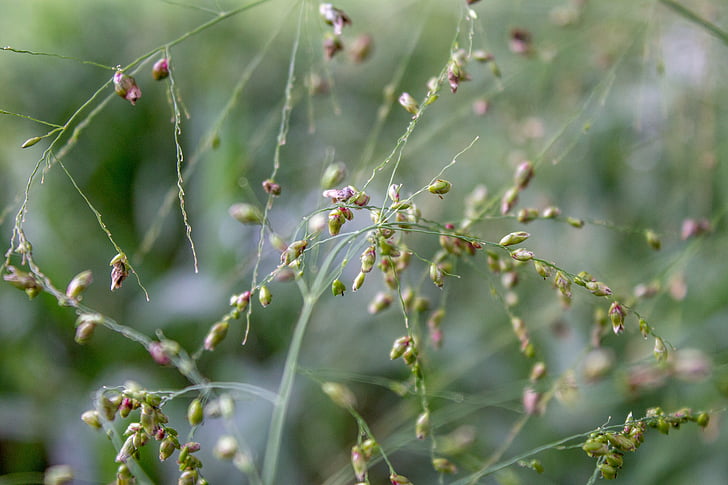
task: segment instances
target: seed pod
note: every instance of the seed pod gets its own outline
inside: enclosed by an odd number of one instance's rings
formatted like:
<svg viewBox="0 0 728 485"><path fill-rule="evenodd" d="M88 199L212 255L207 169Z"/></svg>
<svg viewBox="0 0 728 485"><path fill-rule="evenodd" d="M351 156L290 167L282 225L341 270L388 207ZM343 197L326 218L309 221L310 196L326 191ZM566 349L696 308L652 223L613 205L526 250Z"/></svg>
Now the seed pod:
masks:
<svg viewBox="0 0 728 485"><path fill-rule="evenodd" d="M368 309L368 313L372 314L376 314L386 309L390 306L393 301L392 295L384 292L378 292L373 301L369 304Z"/></svg>
<svg viewBox="0 0 728 485"><path fill-rule="evenodd" d="M238 203L231 206L228 211L231 217L232 217L242 224L259 225L263 224L263 215L258 208L250 204L244 203Z"/></svg>
<svg viewBox="0 0 728 485"><path fill-rule="evenodd" d="M352 285L352 291L356 292L359 288L360 289L364 282L366 277L366 273L362 272L360 272L356 277Z"/></svg>
<svg viewBox="0 0 728 485"><path fill-rule="evenodd" d="M261 306L266 307L271 303L272 299L272 294L266 285L262 285L259 290L258 297Z"/></svg>
<svg viewBox="0 0 728 485"><path fill-rule="evenodd" d="M585 224L583 220L576 218L572 217L568 217L567 219L567 223L576 228L582 228Z"/></svg>
<svg viewBox="0 0 728 485"><path fill-rule="evenodd" d="M528 185L533 176L534 172L533 164L529 161L522 161L518 166L515 172L514 177L514 181L516 186L520 189L525 189Z"/></svg>
<svg viewBox="0 0 728 485"><path fill-rule="evenodd" d="M72 279L67 288L66 293L67 296L75 300L81 300L81 295L86 288L91 284L93 280L92 273L90 270L86 270L79 273Z"/></svg>
<svg viewBox="0 0 728 485"><path fill-rule="evenodd" d="M451 190L452 186L451 182L442 179L438 179L428 186L428 191L433 194L441 196L447 193Z"/></svg>
<svg viewBox="0 0 728 485"><path fill-rule="evenodd" d="M412 485L412 482L405 476L394 473L390 475L389 479L392 485Z"/></svg>
<svg viewBox="0 0 728 485"><path fill-rule="evenodd" d="M332 288L331 286L332 294L335 296L344 295L346 288L345 284L340 280L339 279L335 279L332 283Z"/></svg>
<svg viewBox="0 0 728 485"><path fill-rule="evenodd" d="M504 215L508 213L515 205L518 201L519 190L518 187L510 187L504 194L501 200L501 214Z"/></svg>
<svg viewBox="0 0 728 485"><path fill-rule="evenodd" d="M503 246L508 246L518 244L524 241L530 237L529 233L521 231L515 232L509 234L505 236L500 240L499 244Z"/></svg>
<svg viewBox="0 0 728 485"><path fill-rule="evenodd" d="M356 398L349 388L342 384L331 382L326 382L322 384L322 391L337 405L346 409L353 408L356 404Z"/></svg>
<svg viewBox="0 0 728 485"><path fill-rule="evenodd" d="M389 355L390 359L394 360L402 356L407 348L409 347L412 341L412 337L406 336L405 337L401 337L395 340Z"/></svg>
<svg viewBox="0 0 728 485"><path fill-rule="evenodd" d="M271 195L275 196L279 196L282 191L281 186L277 183L276 183L271 179L267 179L262 182L262 186L265 192Z"/></svg>
<svg viewBox="0 0 728 485"><path fill-rule="evenodd" d="M433 458L432 465L434 470L440 473L452 474L457 473L457 467L449 460L445 458Z"/></svg>
<svg viewBox="0 0 728 485"><path fill-rule="evenodd" d="M554 206L550 206L546 208L545 208L542 213L542 217L545 219L552 219L557 217L561 214L561 210L558 207Z"/></svg>
<svg viewBox="0 0 728 485"><path fill-rule="evenodd" d="M27 139L21 146L22 149L27 148L32 146L38 143L38 142L43 138L38 136Z"/></svg>
<svg viewBox="0 0 728 485"><path fill-rule="evenodd" d="M430 419L430 415L429 411L423 411L418 417L415 424L415 434L417 439L425 439L430 434L431 426Z"/></svg>
<svg viewBox="0 0 728 485"><path fill-rule="evenodd" d="M376 248L372 245L365 249L361 256L361 272L366 273L371 271L376 260Z"/></svg>
<svg viewBox="0 0 728 485"><path fill-rule="evenodd" d="M169 75L169 66L168 59L162 58L157 61L153 66L152 71L152 76L154 80L161 80L167 78Z"/></svg>
<svg viewBox="0 0 728 485"><path fill-rule="evenodd" d="M651 248L658 251L661 247L661 241L658 235L654 231L650 230L646 230L645 235L646 241Z"/></svg>
<svg viewBox="0 0 728 485"><path fill-rule="evenodd" d="M608 314L612 322L612 327L615 334L617 335L621 334L624 330L624 318L626 314L626 310L616 301L611 304L609 309Z"/></svg>
<svg viewBox="0 0 728 485"><path fill-rule="evenodd" d="M444 274L439 264L435 263L430 264L429 272L430 278L435 285L439 288L442 288L444 285Z"/></svg>
<svg viewBox="0 0 728 485"><path fill-rule="evenodd" d="M328 219L328 227L330 235L335 236L339 234L341 228L346 221L346 218L340 207L329 212Z"/></svg>
<svg viewBox="0 0 728 485"><path fill-rule="evenodd" d="M99 412L95 410L88 410L82 413L81 418L86 424L93 428L100 429L102 428Z"/></svg>
<svg viewBox="0 0 728 485"><path fill-rule="evenodd" d="M216 323L212 326L206 337L204 341L204 348L209 351L214 350L217 346L225 337L228 331L229 327L229 322L225 320Z"/></svg>
<svg viewBox="0 0 728 485"><path fill-rule="evenodd" d="M354 445L351 450L351 459L352 467L354 471L356 478L361 481L365 480L367 472L367 462L362 450L359 445Z"/></svg>
<svg viewBox="0 0 728 485"><path fill-rule="evenodd" d="M512 252L511 253L511 257L515 260L524 262L532 260L534 257L534 252L530 251L523 248L519 248Z"/></svg>
<svg viewBox="0 0 728 485"><path fill-rule="evenodd" d="M202 423L204 414L201 399L197 398L191 401L188 407L187 414L188 421L191 426L196 426Z"/></svg>
<svg viewBox="0 0 728 485"><path fill-rule="evenodd" d="M230 460L234 458L238 451L238 444L236 439L233 436L225 435L219 438L213 450L213 452L218 459L223 459Z"/></svg>
<svg viewBox="0 0 728 485"><path fill-rule="evenodd" d="M665 362L668 356L668 351L663 341L660 337L656 337L654 345L653 353L655 357L658 362Z"/></svg>

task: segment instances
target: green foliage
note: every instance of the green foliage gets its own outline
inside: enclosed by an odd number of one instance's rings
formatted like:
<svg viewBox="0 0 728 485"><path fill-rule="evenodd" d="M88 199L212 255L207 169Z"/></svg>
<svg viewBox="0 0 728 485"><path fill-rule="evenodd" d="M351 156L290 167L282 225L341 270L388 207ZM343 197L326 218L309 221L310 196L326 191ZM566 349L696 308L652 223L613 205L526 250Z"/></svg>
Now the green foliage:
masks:
<svg viewBox="0 0 728 485"><path fill-rule="evenodd" d="M6 245L0 294L0 483L43 483L68 481L132 483L411 483L594 483L599 477L633 483L723 483L728 351L724 320L728 289L723 262L728 112L724 108L727 9L701 0L685 5L666 0L601 2L475 1L343 2L331 5L302 0L6 3L0 23L0 171L0 226Z"/></svg>

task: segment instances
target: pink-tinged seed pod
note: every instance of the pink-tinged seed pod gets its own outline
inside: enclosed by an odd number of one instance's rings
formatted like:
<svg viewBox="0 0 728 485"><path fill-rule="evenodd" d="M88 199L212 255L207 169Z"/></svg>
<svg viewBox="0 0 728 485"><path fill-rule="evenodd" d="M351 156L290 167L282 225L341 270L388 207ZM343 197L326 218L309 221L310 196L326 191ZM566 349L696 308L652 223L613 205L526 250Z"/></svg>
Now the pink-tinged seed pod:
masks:
<svg viewBox="0 0 728 485"><path fill-rule="evenodd" d="M121 97L129 101L134 106L136 102L142 95L140 88L138 87L134 78L125 74L120 71L118 71L114 74L113 81L115 92Z"/></svg>
<svg viewBox="0 0 728 485"><path fill-rule="evenodd" d="M169 64L168 59L162 58L157 61L153 66L152 71L152 76L154 80L161 80L167 78L169 75Z"/></svg>
<svg viewBox="0 0 728 485"><path fill-rule="evenodd" d="M501 206L500 210L502 215L504 215L511 211L518 201L519 191L518 187L510 187L504 194L501 200Z"/></svg>
<svg viewBox="0 0 728 485"><path fill-rule="evenodd" d="M419 111L419 106L417 102L414 97L412 97L409 93L405 92L400 95L398 100L399 104L406 110L411 114L416 115Z"/></svg>
<svg viewBox="0 0 728 485"><path fill-rule="evenodd" d="M93 281L92 271L86 270L77 274L71 281L68 286L66 290L66 296L72 299L80 301L82 298L81 296L83 292Z"/></svg>
<svg viewBox="0 0 728 485"><path fill-rule="evenodd" d="M617 335L621 334L624 330L624 320L626 313L626 311L622 305L615 301L611 304L609 309L608 314L612 322L612 327L615 334Z"/></svg>
<svg viewBox="0 0 728 485"><path fill-rule="evenodd" d="M354 445L351 450L351 459L352 467L354 471L356 478L361 481L365 480L367 472L367 461L360 446Z"/></svg>
<svg viewBox="0 0 728 485"><path fill-rule="evenodd" d="M221 321L214 324L211 328L204 341L204 346L205 350L211 351L215 349L220 342L224 339L228 331L229 327L229 321Z"/></svg>
<svg viewBox="0 0 728 485"><path fill-rule="evenodd" d="M406 336L405 337L401 337L395 340L389 355L390 359L394 360L402 356L407 348L409 347L412 341L412 337Z"/></svg>
<svg viewBox="0 0 728 485"><path fill-rule="evenodd" d="M522 161L518 166L515 172L514 177L514 181L516 186L520 189L525 189L530 182L534 174L534 169L533 164L529 161Z"/></svg>

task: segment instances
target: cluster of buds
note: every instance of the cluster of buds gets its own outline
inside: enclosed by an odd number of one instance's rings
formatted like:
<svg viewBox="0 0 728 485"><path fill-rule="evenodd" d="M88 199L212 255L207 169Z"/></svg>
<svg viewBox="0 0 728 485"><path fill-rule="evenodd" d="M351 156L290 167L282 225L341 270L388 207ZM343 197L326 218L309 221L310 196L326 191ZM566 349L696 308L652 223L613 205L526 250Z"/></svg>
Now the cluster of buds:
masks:
<svg viewBox="0 0 728 485"><path fill-rule="evenodd" d="M325 55L327 59L332 59L335 54L343 49L343 45L341 38L343 27L352 23L348 15L342 10L335 7L329 3L322 3L319 8L320 15L326 24L333 26L333 32L326 32L323 43Z"/></svg>
<svg viewBox="0 0 728 485"><path fill-rule="evenodd" d="M469 236L455 231L455 226L449 223L444 226L449 231L453 231L452 235L448 234L441 234L439 238L440 245L444 251L451 255L460 256L466 253L471 256L475 255L475 254L478 249L482 249L482 245L478 242L469 240Z"/></svg>
<svg viewBox="0 0 728 485"><path fill-rule="evenodd" d="M467 81L471 79L465 70L465 66L467 62L468 58L467 52L463 49L459 49L452 53L451 57L448 63L447 74L448 81L452 93L456 93L457 90L461 81Z"/></svg>
<svg viewBox="0 0 728 485"><path fill-rule="evenodd" d="M340 189L330 189L326 190L322 193L323 197L329 198L333 204L341 204L329 212L328 217L328 225L329 233L333 236L338 235L344 223L353 219L354 215L352 210L347 205L351 205L357 208L365 207L369 202L370 198L365 192L357 190L355 187L350 185Z"/></svg>
<svg viewBox="0 0 728 485"><path fill-rule="evenodd" d="M604 479L615 479L619 470L623 467L623 457L625 452L634 452L644 441L647 427L654 428L664 434L668 434L671 428L679 428L681 424L688 422L694 422L703 427L707 426L710 416L704 412L696 414L689 408L684 408L671 414L666 414L658 407L647 409L645 418L636 421L630 412L625 421L624 428L619 432L612 432L600 431L591 434L582 447L587 455L598 459L598 465L601 475Z"/></svg>
<svg viewBox="0 0 728 485"><path fill-rule="evenodd" d="M395 340L390 351L390 360L394 360L401 357L403 361L417 378L421 378L421 370L418 358L418 351L415 339L410 336L404 336Z"/></svg>
<svg viewBox="0 0 728 485"><path fill-rule="evenodd" d="M39 293L42 291L42 286L31 273L26 272L19 270L14 266L8 265L7 268L8 273L3 275L3 280L6 281L15 287L24 291L31 300Z"/></svg>

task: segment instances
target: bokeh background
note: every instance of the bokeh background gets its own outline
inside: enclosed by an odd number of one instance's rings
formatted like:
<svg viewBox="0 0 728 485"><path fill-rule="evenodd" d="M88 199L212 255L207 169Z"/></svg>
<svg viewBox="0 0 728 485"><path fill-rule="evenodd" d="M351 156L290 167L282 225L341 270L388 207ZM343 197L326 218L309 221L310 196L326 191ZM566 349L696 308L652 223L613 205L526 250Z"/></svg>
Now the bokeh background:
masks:
<svg viewBox="0 0 728 485"><path fill-rule="evenodd" d="M344 51L326 61L321 46L327 31L316 2L270 0L195 33L170 48L173 77L185 112L179 141L184 153L186 205L200 264L197 274L176 198L176 150L168 81L154 82L149 74L157 53L133 69L144 96L133 107L107 87L70 125L71 130L103 103L62 161L139 273L151 299L148 303L132 277L115 293L108 291L108 262L116 252L83 199L57 164L34 179L23 224L39 267L61 289L79 271L91 269L96 280L83 297L86 305L153 338L158 329L194 353L212 324L228 311L229 297L250 287L260 229L239 224L226 211L235 202L266 204L261 182L271 175L284 102L293 107L276 181L284 188L270 213L271 227L286 241L301 237L307 216L327 206L319 182L326 164L341 160L349 171L344 183L361 186L394 149L412 117L395 100L403 91L423 100L427 81L441 72L455 48L492 52L502 77L472 59L456 95L445 87L407 140L394 180L408 196L429 183L453 157L479 138L444 175L454 187L442 200L425 192L415 200L426 220L455 224L464 217L466 196L480 183L487 187L494 207L470 232L490 242L515 229L531 232L528 249L572 273L587 270L637 309L670 345L670 365L658 367L652 355L653 341L641 338L632 314L624 334L605 336L601 354L588 354L595 311L610 304L575 286L573 306L565 310L549 282L524 268L512 295L488 268L483 253L460 262L442 291L428 281L426 261L439 249L436 235L410 235L406 241L416 254L404 282L446 309L443 348L426 350L426 375L436 437L467 437L468 446L450 456L460 470L444 484L473 474L504 441L524 412L521 397L532 363L519 352L508 312L524 318L548 374L542 389L561 388L542 416L531 417L505 452L504 459L607 423L619 424L630 411L639 417L651 406L715 411L708 429L687 425L664 436L651 429L639 452L627 455L618 481L639 484L725 483L728 291L725 226L728 143L727 5L697 0L682 3L714 27L712 31L661 1L491 0L474 3L472 17L464 1L338 2L354 22L343 30ZM41 472L53 464L72 464L78 483L108 483L114 478L114 446L79 420L99 389L133 380L150 389L179 390L190 384L175 368L158 366L141 345L102 327L83 347L74 342L75 313L44 293L32 300L6 283L0 287L0 483L42 483ZM348 457L357 432L355 420L320 391L320 381L344 382L356 393L359 409L401 473L420 485L439 481L429 465L431 442L413 438L419 398L397 395L390 387L409 378L405 365L388 359L392 341L407 331L397 305L373 316L366 305L385 286L374 272L360 291L335 298L325 291L306 334L282 446L278 483L354 484ZM0 109L62 126L114 73L104 66L124 66L243 3L230 1L0 1L0 44L38 55L0 50ZM208 380L242 382L276 391L301 299L294 282L272 282L273 304L264 310L255 301L249 342L243 347L244 321L235 321L225 342L197 362ZM4 113L0 118L0 230L7 249L27 181L52 136L25 150L20 144L51 129L31 119ZM577 448L540 452L544 474L515 465L481 479L480 483L587 483L596 463ZM526 225L499 214L498 203L521 160L534 160L537 173L516 207L558 206L563 214L588 221L580 230L560 220L537 220ZM234 425L260 467L272 407L267 402L238 396ZM195 433L209 483L249 483L243 474L210 453L217 437L230 430L211 418ZM152 449L142 452L142 466L155 483L174 483L174 463L159 464ZM173 425L185 436L188 394L165 406ZM392 171L392 163L366 188L376 206L383 202ZM363 63L354 62L347 51L362 34L372 35L374 49ZM680 232L685 218L709 222L708 233L685 240ZM260 275L274 271L279 255L266 236ZM512 29L527 31L532 38L527 55L513 51ZM371 484L386 483L387 469L380 463L371 467ZM645 243L645 229L659 233L663 247L656 252ZM341 275L348 287L359 268L356 256ZM588 373L597 356L609 363L598 378ZM365 227L369 218L362 210L345 229ZM636 298L639 284L657 289L652 298ZM171 190L173 205L159 223L158 214ZM289 97L285 94L290 70L295 74ZM422 330L426 315L413 323Z"/></svg>

